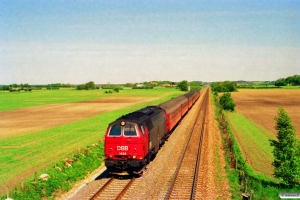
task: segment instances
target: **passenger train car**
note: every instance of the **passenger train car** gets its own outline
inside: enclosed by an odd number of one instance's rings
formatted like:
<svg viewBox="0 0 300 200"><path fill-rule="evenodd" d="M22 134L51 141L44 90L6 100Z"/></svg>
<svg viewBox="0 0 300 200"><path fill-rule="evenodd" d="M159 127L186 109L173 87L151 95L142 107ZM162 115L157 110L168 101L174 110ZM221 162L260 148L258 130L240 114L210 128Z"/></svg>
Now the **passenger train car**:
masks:
<svg viewBox="0 0 300 200"><path fill-rule="evenodd" d="M105 165L110 173L115 174L121 174L125 172L127 174L140 174L146 165L158 151L163 142L166 140L173 129L184 116L200 96L200 91L195 90L156 106L149 106L131 113L125 115L119 118L115 121L109 124L105 136Z"/></svg>

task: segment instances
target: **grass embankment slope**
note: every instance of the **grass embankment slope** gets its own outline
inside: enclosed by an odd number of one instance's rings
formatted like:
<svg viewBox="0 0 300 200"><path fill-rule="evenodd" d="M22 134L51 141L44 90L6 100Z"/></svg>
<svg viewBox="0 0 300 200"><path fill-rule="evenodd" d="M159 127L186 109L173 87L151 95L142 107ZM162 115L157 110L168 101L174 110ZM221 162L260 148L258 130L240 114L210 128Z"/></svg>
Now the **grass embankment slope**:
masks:
<svg viewBox="0 0 300 200"><path fill-rule="evenodd" d="M74 90L52 91L43 91L14 94L6 93L0 98L0 105L9 104L1 107L1 110L6 110L38 105L82 101L100 98L111 97L156 97L155 100L142 103L138 103L133 106L127 107L113 111L104 113L75 122L47 129L9 137L4 138L0 140L0 161L1 165L0 172L0 185L4 184L8 181L29 171L33 171L46 164L53 163L57 160L65 157L81 147L85 147L97 141L103 141L103 137L108 124L120 116L148 105L157 105L183 93L174 89L168 89L160 88L149 90L122 90L118 93L108 94L104 94L104 90L90 91L78 91Z"/></svg>
<svg viewBox="0 0 300 200"><path fill-rule="evenodd" d="M246 158L247 162L256 172L264 174L270 177L273 177L272 172L273 174L273 169L272 165L273 160L273 156L272 152L273 148L270 146L269 139L275 139L274 135L262 127L255 123L251 119L247 119L243 114L236 112L228 113L230 112L226 113L230 125L237 140L242 152L244 157Z"/></svg>

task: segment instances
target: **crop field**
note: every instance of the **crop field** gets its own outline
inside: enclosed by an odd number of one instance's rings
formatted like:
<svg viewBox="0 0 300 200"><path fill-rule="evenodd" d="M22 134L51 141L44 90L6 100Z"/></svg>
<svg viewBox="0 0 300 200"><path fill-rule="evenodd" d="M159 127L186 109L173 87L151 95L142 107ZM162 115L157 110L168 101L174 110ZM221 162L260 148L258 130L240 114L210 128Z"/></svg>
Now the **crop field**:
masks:
<svg viewBox="0 0 300 200"><path fill-rule="evenodd" d="M183 93L175 89L156 88L149 90L122 90L118 93L105 94L104 90L86 91L69 90L47 91L36 91L25 93L0 93L0 152L1 150L0 161L1 165L0 172L0 187L8 183L12 184L17 182L38 170L65 157L75 151L102 140L108 124L120 116L148 105L157 105Z"/></svg>
<svg viewBox="0 0 300 200"><path fill-rule="evenodd" d="M270 146L269 139L276 139L275 121L274 119L277 115L277 110L280 106L284 108L290 116L300 138L300 90L286 90L278 89L266 90L262 89L258 90L252 90L242 89L237 92L230 93L236 105L236 112L231 113L227 113L230 125L239 144L243 154L247 161L247 162L255 171L266 175L272 177L273 167L271 164L273 160L272 147Z"/></svg>
<svg viewBox="0 0 300 200"><path fill-rule="evenodd" d="M275 135L276 135L275 124L274 118L278 115L277 114L278 107L283 107L287 112L291 118L292 122L294 125L300 139L300 90L275 89L267 90L269 89L252 90L242 89L237 92L230 93L236 105L236 110L241 113L245 116L266 129Z"/></svg>

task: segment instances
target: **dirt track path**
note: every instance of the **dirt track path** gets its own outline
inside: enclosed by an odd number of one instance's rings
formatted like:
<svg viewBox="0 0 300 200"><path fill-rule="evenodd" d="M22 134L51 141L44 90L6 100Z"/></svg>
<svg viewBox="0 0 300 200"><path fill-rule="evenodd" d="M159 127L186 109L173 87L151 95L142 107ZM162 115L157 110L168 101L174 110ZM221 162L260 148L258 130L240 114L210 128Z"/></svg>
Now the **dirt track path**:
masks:
<svg viewBox="0 0 300 200"><path fill-rule="evenodd" d="M157 98L136 98L138 97L114 98L108 97L94 100L72 103L54 104L50 105L38 106L8 111L0 112L0 139L3 138L14 135L30 132L41 130L65 124L73 122L89 117L102 113L122 108L138 103L151 101Z"/></svg>

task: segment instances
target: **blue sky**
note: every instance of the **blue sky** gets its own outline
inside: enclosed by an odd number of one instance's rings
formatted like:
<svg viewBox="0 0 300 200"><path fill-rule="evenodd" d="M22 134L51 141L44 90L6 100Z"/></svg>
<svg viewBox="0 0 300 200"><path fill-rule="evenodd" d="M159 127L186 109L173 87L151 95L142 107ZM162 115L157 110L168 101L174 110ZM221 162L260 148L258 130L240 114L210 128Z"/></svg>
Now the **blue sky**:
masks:
<svg viewBox="0 0 300 200"><path fill-rule="evenodd" d="M62 83L84 83L90 81L97 83L116 83L141 82L155 80L187 81L260 80L272 80L300 73L300 1L292 0L283 1L275 0L264 1L254 0L249 1L235 0L218 1L190 0L186 1L172 0L147 0L143 1L133 0L54 0L50 1L42 0L0 0L0 84L23 83L35 84Z"/></svg>

